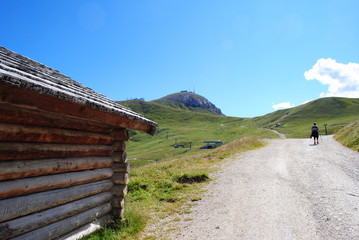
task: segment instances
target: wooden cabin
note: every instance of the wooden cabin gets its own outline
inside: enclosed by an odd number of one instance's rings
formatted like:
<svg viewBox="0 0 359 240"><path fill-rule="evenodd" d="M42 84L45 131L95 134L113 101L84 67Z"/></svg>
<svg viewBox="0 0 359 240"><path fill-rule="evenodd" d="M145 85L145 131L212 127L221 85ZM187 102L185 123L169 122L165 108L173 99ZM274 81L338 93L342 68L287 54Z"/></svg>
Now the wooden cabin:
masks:
<svg viewBox="0 0 359 240"><path fill-rule="evenodd" d="M127 192L127 184L129 180L129 165L126 161L125 143L128 139L128 129L139 130L154 135L157 124L84 86L59 72L4 48L0 46L0 239L76 239L92 232L113 219L123 218L124 210L124 197Z"/></svg>

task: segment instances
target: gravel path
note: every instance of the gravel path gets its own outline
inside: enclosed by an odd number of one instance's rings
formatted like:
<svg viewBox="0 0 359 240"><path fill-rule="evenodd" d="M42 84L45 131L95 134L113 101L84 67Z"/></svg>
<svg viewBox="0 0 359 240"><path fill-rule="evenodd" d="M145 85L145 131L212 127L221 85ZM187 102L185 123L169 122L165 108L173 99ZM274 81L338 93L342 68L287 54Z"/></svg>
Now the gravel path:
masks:
<svg viewBox="0 0 359 240"><path fill-rule="evenodd" d="M309 139L286 139L270 140L267 147L239 155L237 160L228 164L211 177L217 179L208 185L208 191L189 214L185 214L180 221L175 224L178 230L171 233L170 239L213 239L217 240L224 239L353 239L359 239L359 153L350 150L342 146L330 136L325 136L320 144L314 146Z"/></svg>

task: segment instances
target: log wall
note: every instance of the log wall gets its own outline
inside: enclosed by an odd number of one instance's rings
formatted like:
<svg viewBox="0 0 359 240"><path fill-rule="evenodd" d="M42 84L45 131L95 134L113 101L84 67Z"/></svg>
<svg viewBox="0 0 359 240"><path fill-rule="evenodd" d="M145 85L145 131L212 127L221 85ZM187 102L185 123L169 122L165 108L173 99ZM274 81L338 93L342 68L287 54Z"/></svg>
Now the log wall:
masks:
<svg viewBox="0 0 359 240"><path fill-rule="evenodd" d="M123 218L124 198L127 192L127 184L129 180L129 166L126 160L125 143L128 139L128 131L113 118L103 121L100 114L92 118L88 114L97 114L93 111L84 107L61 105L53 99L47 103L42 102L40 107L34 107L37 103L30 95L22 96L21 99L33 99L32 105L26 105L24 101L20 102L7 89L5 97L0 95L0 239L52 239L57 238L64 239L90 233L109 220L116 218ZM70 108L72 114L67 114L64 106ZM85 113L83 118L81 112Z"/></svg>

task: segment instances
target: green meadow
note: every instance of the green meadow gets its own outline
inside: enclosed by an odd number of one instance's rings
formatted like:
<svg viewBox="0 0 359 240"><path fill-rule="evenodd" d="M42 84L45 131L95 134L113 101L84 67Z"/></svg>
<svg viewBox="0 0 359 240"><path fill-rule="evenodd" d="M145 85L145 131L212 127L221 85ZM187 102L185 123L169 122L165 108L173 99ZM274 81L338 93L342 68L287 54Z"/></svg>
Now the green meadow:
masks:
<svg viewBox="0 0 359 240"><path fill-rule="evenodd" d="M239 118L222 116L185 109L182 105L178 106L138 100L119 102L123 105L158 123L159 127L157 133L153 136L138 131L130 131L130 137L126 148L128 160L131 164L131 179L129 185L129 192L126 198L126 205L125 220L112 223L107 227L85 238L88 239L139 239L147 224L154 223L166 217L184 213L189 211L191 204L199 200L204 185L211 181L210 173L219 169L219 165L226 161L230 161L232 156L240 152L256 149L267 145L260 139L269 138L278 138L277 134L270 130L275 130L291 138L309 138L311 125L316 122L321 129L321 133L325 135L325 123L329 134L337 133L335 138L345 145L359 152L359 99L335 98L323 98L289 109L281 110L262 116L254 118ZM222 140L224 145L214 149L199 149L205 145L204 140ZM158 233L147 232L147 240L159 238ZM280 123L282 127L275 127L275 123ZM184 147L175 148L176 144ZM175 217L170 221L176 221Z"/></svg>
<svg viewBox="0 0 359 240"><path fill-rule="evenodd" d="M219 140L228 143L245 136L261 138L272 138L278 136L269 130L258 129L251 119L221 116L212 114L195 112L166 106L160 104L136 100L121 102L121 104L128 107L133 110L158 123L160 127L154 136L150 136L146 133L130 131L130 140L127 145L127 152L128 158L132 166L137 166L155 162L169 160L179 156L185 156L205 151L199 148L207 144L202 141L209 140ZM186 146L184 147L175 148L176 144Z"/></svg>

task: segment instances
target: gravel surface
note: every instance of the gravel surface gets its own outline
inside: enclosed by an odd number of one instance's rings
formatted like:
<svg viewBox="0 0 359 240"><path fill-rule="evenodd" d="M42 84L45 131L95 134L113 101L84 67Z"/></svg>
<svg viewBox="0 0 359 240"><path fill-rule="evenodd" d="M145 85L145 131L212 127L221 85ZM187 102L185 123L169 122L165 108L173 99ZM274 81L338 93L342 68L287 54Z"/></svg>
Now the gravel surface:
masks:
<svg viewBox="0 0 359 240"><path fill-rule="evenodd" d="M197 205L193 206L190 213L181 216L181 220L174 223L177 229L165 237L169 239L252 239L359 239L359 153L349 150L337 142L330 136L324 136L319 145L313 145L309 139L286 139L270 140L267 147L238 155L238 160L227 164L222 169L210 177L217 179L208 185L208 190Z"/></svg>

